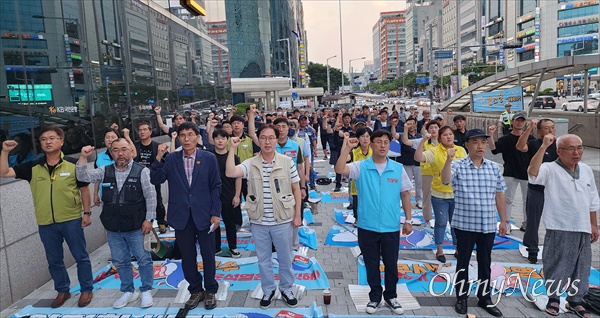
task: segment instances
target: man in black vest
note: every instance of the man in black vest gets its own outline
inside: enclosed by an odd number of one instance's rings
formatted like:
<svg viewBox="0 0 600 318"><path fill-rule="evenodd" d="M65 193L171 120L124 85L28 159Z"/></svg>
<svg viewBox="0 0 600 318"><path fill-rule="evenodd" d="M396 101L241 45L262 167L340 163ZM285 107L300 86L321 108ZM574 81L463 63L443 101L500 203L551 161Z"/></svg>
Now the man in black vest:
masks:
<svg viewBox="0 0 600 318"><path fill-rule="evenodd" d="M149 169L151 165L155 160L158 153L158 147L159 143L155 142L151 138L152 131L148 122L143 121L138 124L138 133L140 140L134 143L137 153L137 155L134 160ZM168 228L167 222L165 220L166 211L163 202L161 192L161 185L156 185L155 190L157 198L156 211L156 219L159 227L159 231L162 235L167 232Z"/></svg>
<svg viewBox="0 0 600 318"><path fill-rule="evenodd" d="M124 294L112 304L116 308L122 308L138 299L140 295L134 288L131 255L136 257L142 282L140 289L141 293L141 307L145 308L153 306L151 291L153 282L153 265L150 252L144 250L144 235L150 233L156 209L156 195L154 186L150 182L150 170L133 161L132 145L125 138L120 138L111 143L110 152L115 161L114 165L104 166L91 170L87 170L87 157L94 151L94 147L86 146L82 148L76 170L77 179L82 182L101 183L103 207L100 219L107 232L107 236L113 263L116 267L121 281L120 291Z"/></svg>

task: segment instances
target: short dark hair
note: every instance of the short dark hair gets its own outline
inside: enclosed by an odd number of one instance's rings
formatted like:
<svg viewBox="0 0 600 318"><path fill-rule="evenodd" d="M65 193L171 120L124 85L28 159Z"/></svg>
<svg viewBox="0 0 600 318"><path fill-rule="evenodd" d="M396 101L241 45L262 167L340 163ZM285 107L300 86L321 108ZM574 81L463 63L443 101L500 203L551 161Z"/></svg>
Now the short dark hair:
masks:
<svg viewBox="0 0 600 318"><path fill-rule="evenodd" d="M463 120L466 121L466 117L462 115L457 115L453 118L453 122L455 122L459 120Z"/></svg>
<svg viewBox="0 0 600 318"><path fill-rule="evenodd" d="M257 136L260 137L263 130L264 131L266 129L272 129L275 133L276 138L279 138L279 130L272 124L264 124L260 126L257 131Z"/></svg>
<svg viewBox="0 0 600 318"><path fill-rule="evenodd" d="M417 122L417 119L415 117L411 116L409 116L406 120L406 122L410 121L414 121Z"/></svg>
<svg viewBox="0 0 600 318"><path fill-rule="evenodd" d="M276 118L273 122L273 125L279 125L280 123L284 123L289 126L289 124L288 119L283 117L278 117L280 118Z"/></svg>
<svg viewBox="0 0 600 318"><path fill-rule="evenodd" d="M300 112L297 108L293 110L293 113L299 112L298 113Z"/></svg>
<svg viewBox="0 0 600 318"><path fill-rule="evenodd" d="M387 109L383 109L378 113L380 114L384 113L388 114L388 113Z"/></svg>
<svg viewBox="0 0 600 318"><path fill-rule="evenodd" d="M544 119L539 120L536 126L537 129L540 130L542 129L542 125L544 122L548 122L548 121L553 123L554 125L554 121L553 120L548 118L544 118Z"/></svg>
<svg viewBox="0 0 600 318"><path fill-rule="evenodd" d="M391 132L384 129L378 129L371 134L370 139L372 143L375 138L383 137L384 136L388 137L388 141L392 141L392 134Z"/></svg>
<svg viewBox="0 0 600 318"><path fill-rule="evenodd" d="M46 132L51 131L55 132L58 136L60 139L64 138L64 131L59 127L55 125L48 125L42 127L39 132L39 136L40 136Z"/></svg>
<svg viewBox="0 0 600 318"><path fill-rule="evenodd" d="M362 127L358 129L357 130L355 135L357 139L358 138L365 134L367 134L367 132L370 136L372 132L370 128L366 127Z"/></svg>
<svg viewBox="0 0 600 318"><path fill-rule="evenodd" d="M218 130L213 131L212 136L213 139L220 136L221 137L229 138L230 136L225 130L221 129L216 129Z"/></svg>
<svg viewBox="0 0 600 318"><path fill-rule="evenodd" d="M440 124L437 121L433 120L431 121L429 121L425 126L426 130L428 130L431 125L437 125L438 127L439 128L440 128Z"/></svg>
<svg viewBox="0 0 600 318"><path fill-rule="evenodd" d="M235 115L231 117L229 121L230 121L232 125L235 121L238 121L244 123L245 121L246 120L242 117L238 115Z"/></svg>
<svg viewBox="0 0 600 318"><path fill-rule="evenodd" d="M112 146L113 143L117 142L124 141L129 145L131 145L131 143L126 139L121 137L111 142L111 144L106 147L108 147Z"/></svg>
<svg viewBox="0 0 600 318"><path fill-rule="evenodd" d="M453 129L451 128L453 127L448 126L444 126L440 128L438 134L439 135L441 136L446 130L450 130L450 132L454 133Z"/></svg>
<svg viewBox="0 0 600 318"><path fill-rule="evenodd" d="M138 121L137 127L139 131L140 126L145 125L147 125L149 129L151 129L151 125L150 122L146 121L140 121L139 123Z"/></svg>
<svg viewBox="0 0 600 318"><path fill-rule="evenodd" d="M363 111L365 109L369 109L369 106L365 105L362 106Z"/></svg>
<svg viewBox="0 0 600 318"><path fill-rule="evenodd" d="M225 119L225 121L224 119L221 123L221 127L222 126L225 124L230 124L231 126L231 122L230 121Z"/></svg>
<svg viewBox="0 0 600 318"><path fill-rule="evenodd" d="M347 112L345 112L342 116L342 118L347 117L351 117L351 114Z"/></svg>
<svg viewBox="0 0 600 318"><path fill-rule="evenodd" d="M199 136L200 132L198 127L195 123L191 122L185 122L183 123L177 127L177 131L176 131L178 135L184 130L193 130L197 136L198 134Z"/></svg>
<svg viewBox="0 0 600 318"><path fill-rule="evenodd" d="M110 128L106 128L104 132L104 136L106 136L106 134L111 133L111 132L116 134L117 138L121 138L122 137L118 130Z"/></svg>

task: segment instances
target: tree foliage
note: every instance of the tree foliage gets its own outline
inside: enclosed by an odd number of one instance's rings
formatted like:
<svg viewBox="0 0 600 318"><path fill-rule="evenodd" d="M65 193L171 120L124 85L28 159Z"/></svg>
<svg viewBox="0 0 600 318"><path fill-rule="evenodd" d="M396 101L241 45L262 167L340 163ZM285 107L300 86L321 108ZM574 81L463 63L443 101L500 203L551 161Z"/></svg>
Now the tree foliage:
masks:
<svg viewBox="0 0 600 318"><path fill-rule="evenodd" d="M309 62L307 69L310 79L309 87L323 87L324 90L327 90L327 66L322 64L318 63ZM341 85L341 74L340 69L336 68L330 66L329 70L330 72L330 87L332 91L338 89ZM344 74L344 81L345 85L348 85L349 81L347 76Z"/></svg>

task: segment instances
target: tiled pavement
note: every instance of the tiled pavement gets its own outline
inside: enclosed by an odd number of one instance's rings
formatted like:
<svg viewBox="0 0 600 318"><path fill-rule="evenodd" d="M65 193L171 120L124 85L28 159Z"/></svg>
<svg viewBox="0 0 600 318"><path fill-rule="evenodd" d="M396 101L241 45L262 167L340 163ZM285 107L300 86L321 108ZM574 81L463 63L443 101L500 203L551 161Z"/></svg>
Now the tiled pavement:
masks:
<svg viewBox="0 0 600 318"><path fill-rule="evenodd" d="M348 248L327 246L323 244L331 227L335 222L333 218L333 209L341 207L341 203L320 203L319 214L314 215L316 223L310 226L316 231L319 244L318 250L309 250L308 255L317 259L325 271L331 284L332 298L330 305L324 305L321 290L309 290L299 303L299 307L308 307L315 301L323 310L324 314L352 315L365 314L357 312L349 294L348 284L358 284L357 271L357 261ZM414 311L406 311L404 315L459 317L453 309L455 297L435 297L425 293L412 293L419 302L422 308ZM0 313L0 317L7 317L28 305L44 307L49 305L56 295L52 283L48 282L21 300L15 303ZM552 317L537 309L523 297L503 297L498 306L506 317ZM249 291L230 291L226 300L218 303L218 307L249 307L258 308L258 300L251 298ZM110 307L119 294L118 290L95 290L91 307ZM173 303L177 292L176 290L154 290L155 307L181 307L182 304ZM493 250L492 260L498 262L527 263L517 250ZM107 265L110 254L106 244L91 254L91 258L94 272ZM587 148L583 160L594 169L597 185L600 169L600 150ZM400 258L435 261L435 255L428 251L417 250L415 251L401 251ZM476 299L472 296L469 302L469 313L474 314L478 317L488 317L487 312L476 306ZM322 160L315 163L316 171L323 176L332 170L329 164ZM593 247L593 266L600 269L600 244L596 243ZM520 224L523 215L518 207L512 216L516 224ZM70 307L77 307L77 294L64 305ZM76 269L74 265L69 270L72 282L76 282ZM520 190L516 193L515 206L519 207L522 201ZM381 315L393 315L386 306L377 312ZM331 191L334 185L318 186L320 191ZM285 309L283 301L277 300L274 306ZM517 230L511 234L522 239L523 233ZM488 155L488 158L499 161L499 157ZM543 241L544 231L543 227L539 232ZM250 256L251 252L243 252L243 256ZM322 153L319 149L318 159L322 159ZM45 270L44 266L39 270ZM568 315L574 317L573 313Z"/></svg>

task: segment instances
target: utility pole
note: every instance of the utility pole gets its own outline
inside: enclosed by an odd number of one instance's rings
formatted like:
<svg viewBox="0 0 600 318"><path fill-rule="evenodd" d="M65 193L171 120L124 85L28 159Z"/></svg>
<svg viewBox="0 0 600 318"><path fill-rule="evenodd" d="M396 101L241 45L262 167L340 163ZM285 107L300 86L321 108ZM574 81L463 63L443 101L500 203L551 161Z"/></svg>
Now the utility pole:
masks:
<svg viewBox="0 0 600 318"><path fill-rule="evenodd" d="M461 44L462 46L461 39L461 19L457 18L457 55L457 63L458 81L458 85L457 92L462 90L462 59ZM457 2L456 0L457 13L456 17L460 17L460 0L458 0Z"/></svg>
<svg viewBox="0 0 600 318"><path fill-rule="evenodd" d="M344 88L344 81L343 68L344 70L343 63L343 51L342 32L342 21L341 0L338 0L339 6L339 11L340 31L340 45L341 57L340 55L341 61L341 69L340 67L341 73L341 92L343 92Z"/></svg>
<svg viewBox="0 0 600 318"><path fill-rule="evenodd" d="M433 39L432 35L433 35L432 31L433 23L431 23L435 20L431 20L429 23L429 52L428 56L429 76L429 88L430 106L433 106L433 96L434 92L433 79L434 81L433 72L433 58L432 60L433 52Z"/></svg>

